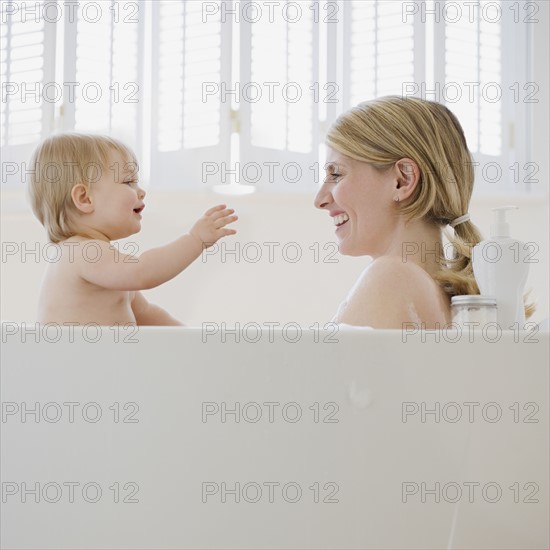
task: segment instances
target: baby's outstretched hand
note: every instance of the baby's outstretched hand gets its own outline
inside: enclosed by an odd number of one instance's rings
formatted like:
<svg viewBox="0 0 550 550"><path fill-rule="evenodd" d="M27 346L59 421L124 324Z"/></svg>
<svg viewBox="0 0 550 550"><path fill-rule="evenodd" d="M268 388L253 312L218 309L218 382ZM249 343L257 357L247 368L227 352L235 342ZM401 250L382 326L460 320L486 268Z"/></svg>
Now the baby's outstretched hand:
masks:
<svg viewBox="0 0 550 550"><path fill-rule="evenodd" d="M210 208L193 226L189 233L202 241L203 245L207 248L212 245L224 236L236 234L236 230L224 227L237 220L238 216L233 214L235 210L227 208L225 204L221 204Z"/></svg>

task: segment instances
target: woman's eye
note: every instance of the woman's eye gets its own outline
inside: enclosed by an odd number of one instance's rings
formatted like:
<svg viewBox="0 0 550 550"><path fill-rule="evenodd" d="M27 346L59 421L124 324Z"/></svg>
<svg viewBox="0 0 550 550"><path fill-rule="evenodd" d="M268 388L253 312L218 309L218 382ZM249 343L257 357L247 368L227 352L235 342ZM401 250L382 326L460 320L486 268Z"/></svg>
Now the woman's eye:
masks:
<svg viewBox="0 0 550 550"><path fill-rule="evenodd" d="M329 179L335 182L336 183L338 183L340 178L341 178L341 174L335 173L331 173L333 174L329 174L326 178L325 181Z"/></svg>

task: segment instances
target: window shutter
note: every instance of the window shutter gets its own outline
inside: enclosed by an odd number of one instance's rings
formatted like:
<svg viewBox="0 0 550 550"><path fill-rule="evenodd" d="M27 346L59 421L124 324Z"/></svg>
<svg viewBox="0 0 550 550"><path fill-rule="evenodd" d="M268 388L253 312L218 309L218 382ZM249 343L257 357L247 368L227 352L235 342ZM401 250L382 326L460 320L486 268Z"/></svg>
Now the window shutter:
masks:
<svg viewBox="0 0 550 550"><path fill-rule="evenodd" d="M221 3L217 3L218 10L203 11L202 2L185 2L181 0L164 0L153 3L152 94L152 132L151 173L152 185L164 188L201 188L219 183L229 165L230 151L230 102L223 102L220 92L221 86L230 81L231 69L231 21L221 24Z"/></svg>
<svg viewBox="0 0 550 550"><path fill-rule="evenodd" d="M315 176L317 172L319 123L319 102L324 100L327 92L319 81L319 24L315 22L315 12L308 3L285 2L275 7L271 22L264 7L260 18L252 15L241 21L240 74L237 79L238 102L237 106L240 125L240 184L252 184L263 191L286 192L311 190L316 188Z"/></svg>
<svg viewBox="0 0 550 550"><path fill-rule="evenodd" d="M120 139L134 149L139 158L142 154L143 116L143 53L144 3L136 1L109 2L81 2L78 7L76 25L67 23L65 29L65 82L75 82L74 102L65 96L63 129L83 132L107 134Z"/></svg>
<svg viewBox="0 0 550 550"><path fill-rule="evenodd" d="M417 16L404 17L402 11L402 3L380 0L350 1L326 3L338 7L337 24L327 24L327 72L330 80L336 80L339 91L338 102L328 106L325 132L338 115L361 102L370 100L383 95L402 95L404 87L407 83L411 84L423 78L425 73L424 40L425 26L419 23ZM320 147L321 180L324 176L323 165L324 147Z"/></svg>
<svg viewBox="0 0 550 550"><path fill-rule="evenodd" d="M55 61L55 22L46 21L43 16L44 1L29 3L22 2L6 1L1 3L0 52L0 69L2 86L0 133L0 142L2 149L2 161L5 168L9 162L18 166L3 170L2 185L15 186L20 185L26 178L22 173L26 168L32 152L40 140L49 134L53 126L54 101L49 100L55 98L56 90L50 85L54 83Z"/></svg>
<svg viewBox="0 0 550 550"><path fill-rule="evenodd" d="M444 82L445 88L441 88L440 94L445 103L458 117L464 129L469 147L472 153L495 157L500 156L502 149L502 101L497 98L502 86L501 55L501 21L490 22L485 18L480 16L480 11L489 3L483 0L478 4L471 4L472 18L464 13L454 23L450 12L445 27L445 75L439 82ZM499 2L491 1L491 5L499 5Z"/></svg>
<svg viewBox="0 0 550 550"><path fill-rule="evenodd" d="M414 82L415 78L414 18L410 17L403 18L401 2L390 2L382 0L344 2L344 30L343 69L344 110L361 102L385 95L402 95L403 83ZM421 59L416 63L422 63Z"/></svg>
<svg viewBox="0 0 550 550"><path fill-rule="evenodd" d="M442 83L441 100L456 114L464 129L469 148L474 157L476 177L474 189L475 194L522 192L530 190L522 178L529 180L531 173L528 165L525 174L520 167L524 167L528 148L527 140L529 119L527 104L522 102L527 93L523 87L528 77L528 68L525 60L528 50L527 25L514 21L513 5L496 0L482 0L469 6L469 12L456 21L450 3L445 29L444 44L441 48L445 54L444 75L439 70L437 80ZM519 131L514 140L514 130L517 126Z"/></svg>
<svg viewBox="0 0 550 550"><path fill-rule="evenodd" d="M6 0L1 3L0 65L2 84L0 135L4 161L26 162L36 143L57 129L102 132L121 138L136 150L146 182L150 164L153 186L177 189L203 189L237 180L266 191L313 191L323 176L324 136L329 125L343 111L360 102L388 94L417 95L444 102L459 118L478 166L476 190L529 192L538 169L529 157L530 103L538 101L538 84L529 81L529 35L537 16L537 2L506 3L501 0L482 0L465 4L440 0L410 3L385 0L315 0L311 2L247 3L224 0L205 2L179 0L78 2L76 23L69 22L67 4L57 0L18 1ZM54 126L55 95L60 86L63 90L61 125ZM66 14L60 22L43 17L50 5ZM55 59L63 59L62 82L55 82L56 76ZM75 101L71 102L67 88L74 82ZM452 19L457 7L464 13L456 20ZM21 180L21 173L9 179L14 184ZM251 20L259 10L263 12L256 22ZM63 38L63 52L55 52Z"/></svg>

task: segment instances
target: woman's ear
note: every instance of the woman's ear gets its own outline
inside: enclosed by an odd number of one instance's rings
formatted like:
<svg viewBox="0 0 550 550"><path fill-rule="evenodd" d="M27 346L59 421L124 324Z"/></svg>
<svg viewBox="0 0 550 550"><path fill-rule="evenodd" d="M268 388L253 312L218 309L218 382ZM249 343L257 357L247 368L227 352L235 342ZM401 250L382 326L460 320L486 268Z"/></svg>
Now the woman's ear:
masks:
<svg viewBox="0 0 550 550"><path fill-rule="evenodd" d="M74 185L71 191L71 197L74 204L78 210L84 213L92 213L94 210L94 206L91 198L89 192L89 188L84 184L81 183Z"/></svg>
<svg viewBox="0 0 550 550"><path fill-rule="evenodd" d="M416 162L408 158L401 158L395 165L395 169L397 173L397 180L396 193L398 193L399 200L402 201L411 196L420 179L420 172Z"/></svg>

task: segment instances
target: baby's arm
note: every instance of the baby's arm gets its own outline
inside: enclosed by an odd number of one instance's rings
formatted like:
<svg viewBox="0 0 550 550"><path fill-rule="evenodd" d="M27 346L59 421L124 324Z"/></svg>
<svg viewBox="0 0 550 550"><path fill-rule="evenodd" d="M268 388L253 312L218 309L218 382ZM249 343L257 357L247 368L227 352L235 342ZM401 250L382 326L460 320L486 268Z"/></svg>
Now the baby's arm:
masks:
<svg viewBox="0 0 550 550"><path fill-rule="evenodd" d="M140 326L152 325L173 326L171 325L184 326L184 325L159 306L149 303L142 294L140 291L134 293L134 297L131 302L131 306L136 320L136 324Z"/></svg>
<svg viewBox="0 0 550 550"><path fill-rule="evenodd" d="M237 233L234 229L226 229L225 226L239 219L234 213L234 209L225 209L225 205L219 205L208 210L194 225L188 234L167 245L147 251L139 257L140 262L146 262L146 269L148 276L147 285L144 289L155 287L173 278L198 258L204 249L214 245L220 238Z"/></svg>
<svg viewBox="0 0 550 550"><path fill-rule="evenodd" d="M93 261L87 261L81 257L78 266L80 276L88 282L107 289L116 290L143 290L153 288L170 280L176 276L198 258L204 249L212 245L223 236L235 234L236 230L224 228L238 217L231 214L235 211L231 209L225 209L225 205L219 205L208 210L194 225L188 234L182 236L171 243L145 252L139 258L119 253L106 241L94 241L101 251Z"/></svg>

